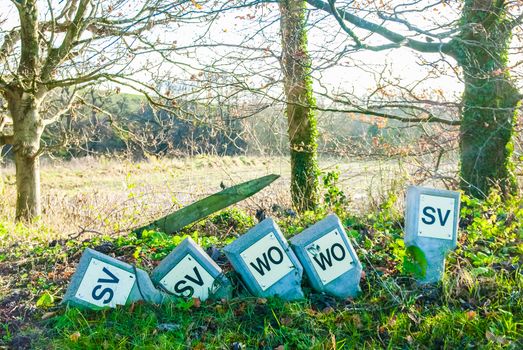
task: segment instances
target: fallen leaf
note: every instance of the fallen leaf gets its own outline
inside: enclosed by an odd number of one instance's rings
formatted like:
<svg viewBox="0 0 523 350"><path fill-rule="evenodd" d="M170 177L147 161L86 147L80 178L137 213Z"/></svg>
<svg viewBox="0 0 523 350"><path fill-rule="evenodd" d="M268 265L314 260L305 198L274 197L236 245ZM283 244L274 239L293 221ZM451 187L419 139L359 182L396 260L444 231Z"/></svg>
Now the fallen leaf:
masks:
<svg viewBox="0 0 523 350"><path fill-rule="evenodd" d="M291 324L293 320L291 317L284 317L280 319L280 324L287 326Z"/></svg>
<svg viewBox="0 0 523 350"><path fill-rule="evenodd" d="M200 308L201 306L201 300L198 298L193 298L193 307L196 308Z"/></svg>
<svg viewBox="0 0 523 350"><path fill-rule="evenodd" d="M498 336L494 334L494 333L490 331L486 331L485 337L486 335L487 340L503 345L505 345L509 344L509 341L505 338L502 336Z"/></svg>
<svg viewBox="0 0 523 350"><path fill-rule="evenodd" d="M467 312L466 311L465 315L468 320L471 320L475 318L477 314L475 311L471 310Z"/></svg>
<svg viewBox="0 0 523 350"><path fill-rule="evenodd" d="M55 311L51 312L47 312L42 315L42 320L44 320L52 317L56 315L58 313Z"/></svg>
<svg viewBox="0 0 523 350"><path fill-rule="evenodd" d="M361 319L359 315L356 314L352 316L352 320L355 327L359 329L361 329L363 325L362 324Z"/></svg>
<svg viewBox="0 0 523 350"><path fill-rule="evenodd" d="M419 320L415 315L411 313L407 313L407 315L409 318L410 319L416 324L419 324Z"/></svg>
<svg viewBox="0 0 523 350"><path fill-rule="evenodd" d="M267 303L267 299L265 298L257 298L256 302L258 303L256 304L265 304Z"/></svg>
<svg viewBox="0 0 523 350"><path fill-rule="evenodd" d="M77 331L73 333L69 336L69 339L73 342L77 342L79 339L81 335L80 332Z"/></svg>
<svg viewBox="0 0 523 350"><path fill-rule="evenodd" d="M389 320L387 324L388 326L393 327L395 326L397 322L397 318L395 314L394 316L392 316Z"/></svg>
<svg viewBox="0 0 523 350"><path fill-rule="evenodd" d="M131 313L131 315L134 311L136 304L137 303L132 303L130 307L129 308L129 313Z"/></svg>
<svg viewBox="0 0 523 350"><path fill-rule="evenodd" d="M334 310L335 309L330 306L326 307L322 310L322 313L329 314L333 312Z"/></svg>
<svg viewBox="0 0 523 350"><path fill-rule="evenodd" d="M239 316L244 315L247 304L243 302L238 305L238 307L234 310L234 314L235 316Z"/></svg>

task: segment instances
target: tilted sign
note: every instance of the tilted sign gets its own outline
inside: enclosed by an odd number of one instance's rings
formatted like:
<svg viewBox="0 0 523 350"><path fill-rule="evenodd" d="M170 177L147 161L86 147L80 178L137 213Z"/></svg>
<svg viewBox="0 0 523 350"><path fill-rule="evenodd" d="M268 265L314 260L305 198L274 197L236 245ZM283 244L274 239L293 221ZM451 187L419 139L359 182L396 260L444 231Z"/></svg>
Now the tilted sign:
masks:
<svg viewBox="0 0 523 350"><path fill-rule="evenodd" d="M407 191L406 207L405 238L405 242L406 246L416 246L424 253L427 264L426 272L422 282L435 282L440 280L444 269L444 262L446 253L450 250L455 248L457 243L457 235L459 218L460 198L459 192L413 186L410 186Z"/></svg>
<svg viewBox="0 0 523 350"><path fill-rule="evenodd" d="M262 290L265 291L286 275L294 270L295 267L288 256L284 251L285 250L278 240L276 239L275 234L271 232L263 237L251 246L242 252L241 256L250 272L256 279Z"/></svg>
<svg viewBox="0 0 523 350"><path fill-rule="evenodd" d="M134 301L143 300L154 303L160 303L164 301L164 296L154 288L147 273L128 264L103 254L91 249L87 248L84 252L81 258L76 271L66 292L63 302L66 303L91 308L115 307L117 305L124 305Z"/></svg>
<svg viewBox="0 0 523 350"><path fill-rule="evenodd" d="M269 217L224 248L224 252L237 272L241 275L250 291L255 295L264 297L278 295L284 299L290 300L303 298L303 293L301 289L301 279L303 270L297 258L289 247L277 224Z"/></svg>
<svg viewBox="0 0 523 350"><path fill-rule="evenodd" d="M133 287L134 287L136 280L135 274L92 257L90 261L84 276L74 297L100 307L106 306L113 307L117 305L125 305Z"/></svg>
<svg viewBox="0 0 523 350"><path fill-rule="evenodd" d="M203 301L211 297L222 299L223 298L230 298L232 291L232 287L229 281L223 274L220 268L191 238L186 238L183 242L164 259L152 272L151 279L164 290L171 294L181 297L191 297L198 298Z"/></svg>
<svg viewBox="0 0 523 350"><path fill-rule="evenodd" d="M362 267L352 246L346 235L342 225L336 215L329 215L329 216L290 239L291 245L302 264L305 272L308 277L313 288L321 292L325 292L343 298L351 296L355 296L360 292L359 282L361 277Z"/></svg>

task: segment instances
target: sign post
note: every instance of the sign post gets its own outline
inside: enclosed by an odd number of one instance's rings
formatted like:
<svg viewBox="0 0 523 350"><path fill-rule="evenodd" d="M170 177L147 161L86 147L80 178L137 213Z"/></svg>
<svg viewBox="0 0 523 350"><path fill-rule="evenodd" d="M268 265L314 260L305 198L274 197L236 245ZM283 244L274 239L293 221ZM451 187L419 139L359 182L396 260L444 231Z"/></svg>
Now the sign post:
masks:
<svg viewBox="0 0 523 350"><path fill-rule="evenodd" d="M357 295L361 290L359 286L362 270L362 266L348 238L340 221L336 215L329 215L324 219L303 231L289 240L292 247L302 264L305 272L313 288L320 292L324 292L342 298L353 297Z"/></svg>
<svg viewBox="0 0 523 350"><path fill-rule="evenodd" d="M75 273L72 277L70 284L63 299L63 303L75 305L81 307L96 309L104 308L108 307L113 308L119 305L125 305L140 300L158 304L165 300L165 296L155 289L147 273L128 264L103 254L91 249L87 248L82 255Z"/></svg>
<svg viewBox="0 0 523 350"><path fill-rule="evenodd" d="M198 298L203 301L209 298L220 299L224 298L229 299L232 295L232 286L229 280L224 276L220 267L190 238L186 238L183 242L174 249L152 272L151 277L154 283L170 294L181 297L192 298L190 297Z"/></svg>
<svg viewBox="0 0 523 350"><path fill-rule="evenodd" d="M454 249L457 243L457 235L459 218L460 198L460 192L427 188L414 186L410 186L407 191L405 226L406 235L404 240L407 247L413 246L418 248L423 252L426 263L426 270L423 277L419 282L426 283L431 283L440 281L444 271L445 257L449 250Z"/></svg>
<svg viewBox="0 0 523 350"><path fill-rule="evenodd" d="M241 275L251 293L257 296L266 297L277 295L286 300L300 299L304 297L301 287L301 280L303 269L281 232L278 225L269 217L224 248L224 252L237 272Z"/></svg>

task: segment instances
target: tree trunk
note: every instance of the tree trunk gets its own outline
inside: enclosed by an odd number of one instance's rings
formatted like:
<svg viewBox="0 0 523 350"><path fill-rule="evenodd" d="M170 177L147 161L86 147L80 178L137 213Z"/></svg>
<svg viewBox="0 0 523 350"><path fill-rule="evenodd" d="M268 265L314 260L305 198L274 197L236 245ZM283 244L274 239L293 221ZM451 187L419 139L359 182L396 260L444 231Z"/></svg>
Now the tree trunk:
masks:
<svg viewBox="0 0 523 350"><path fill-rule="evenodd" d="M291 165L291 193L293 204L298 211L310 210L315 208L319 203L318 184L319 173L317 159L317 127L313 109L315 102L312 89L311 66L307 48L307 40L305 26L306 2L301 0L285 0L280 2L282 47L282 67L284 78L284 89L287 101L286 112L288 123L288 133L290 145Z"/></svg>
<svg viewBox="0 0 523 350"><path fill-rule="evenodd" d="M18 96L8 99L8 107L13 118L14 137L13 148L15 155L17 194L16 203L16 220L30 221L41 214L40 181L39 154L38 154L43 127L38 111L39 106L39 102L32 94L26 93L20 93Z"/></svg>
<svg viewBox="0 0 523 350"><path fill-rule="evenodd" d="M41 216L40 183L39 157L26 156L21 152L16 152L15 155L17 192L16 213L16 221L29 221L37 216Z"/></svg>
<svg viewBox="0 0 523 350"><path fill-rule="evenodd" d="M461 156L461 188L468 194L478 198L483 198L487 196L492 187L498 188L504 196L517 193L518 188L512 161L513 145L512 137L514 133L515 119L515 111L519 97L513 85L507 77L500 77L496 79L465 79L466 84L463 102L463 113L462 117L460 146ZM486 89L491 89L496 92L487 92Z"/></svg>
<svg viewBox="0 0 523 350"><path fill-rule="evenodd" d="M510 77L508 69L508 52L511 36L511 31L505 18L505 5L503 1L493 0L488 1L470 0L465 2L462 19L463 30L456 48L458 62L463 69L465 84L463 103L460 145L461 157L461 188L468 194L478 198L485 198L493 187L499 188L504 196L517 193L517 182L512 161L513 144L512 139L516 121L515 110L521 97Z"/></svg>

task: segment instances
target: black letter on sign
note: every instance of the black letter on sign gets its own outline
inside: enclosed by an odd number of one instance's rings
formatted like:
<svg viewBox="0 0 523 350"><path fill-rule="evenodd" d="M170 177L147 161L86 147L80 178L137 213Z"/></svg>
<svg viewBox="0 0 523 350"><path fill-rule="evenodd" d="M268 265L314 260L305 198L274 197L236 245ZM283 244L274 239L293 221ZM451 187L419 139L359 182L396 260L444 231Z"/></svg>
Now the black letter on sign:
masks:
<svg viewBox="0 0 523 350"><path fill-rule="evenodd" d="M104 295L108 293L109 295L109 297L103 301L103 304L107 304L113 299L114 293L112 289L108 288L103 289L100 294L96 294L97 291L103 287L100 285L98 285L93 289L92 294L93 299L97 300L101 300L104 296Z"/></svg>
<svg viewBox="0 0 523 350"><path fill-rule="evenodd" d="M268 271L272 270L271 269L267 256L267 253L263 253L263 257L264 261L263 261L259 258L260 257L256 258L257 267L252 261L250 264L261 276L264 276L265 273L264 268Z"/></svg>
<svg viewBox="0 0 523 350"><path fill-rule="evenodd" d="M345 251L344 247L340 244L339 243L335 243L330 249L331 249L332 255L336 261L342 261L345 257L346 254ZM341 255L339 256L338 257L335 253L335 247L339 247Z"/></svg>
<svg viewBox="0 0 523 350"><path fill-rule="evenodd" d="M336 243L329 248L325 250L325 256L323 252L322 252L312 257L324 272L327 267L332 267L333 262L331 256L337 261L341 261L345 258L346 254L344 247L340 243ZM337 255L334 248L338 247L340 251ZM317 258L319 254L319 259Z"/></svg>
<svg viewBox="0 0 523 350"><path fill-rule="evenodd" d="M327 267L326 265L329 265L327 266L332 267L332 263L331 254L329 249L328 249L324 252L326 253L326 257L323 252L320 252L319 254L314 256L313 257L313 258L323 271L325 271ZM318 256L319 255L320 259L318 259Z"/></svg>
<svg viewBox="0 0 523 350"><path fill-rule="evenodd" d="M278 247L271 247L268 251L269 259L275 264L280 264L283 260L283 254ZM276 251L279 256L278 259L274 259L273 255L274 254L270 253L274 251Z"/></svg>
<svg viewBox="0 0 523 350"><path fill-rule="evenodd" d="M98 279L98 283L119 283L119 279L105 267L104 267L102 271L107 274L110 278L111 279L104 279L102 278Z"/></svg>
<svg viewBox="0 0 523 350"><path fill-rule="evenodd" d="M263 262L259 257L255 259L257 264L256 266L252 261L250 264L261 276L265 276L266 271L264 270L271 271L271 266L269 260L275 264L280 264L283 260L283 254L279 248L275 247L271 247L268 251L263 253ZM272 252L276 251L278 255L276 259L272 253Z"/></svg>
<svg viewBox="0 0 523 350"><path fill-rule="evenodd" d="M423 209L423 214L430 218L430 220L426 220L425 218L422 218L422 222L428 225L430 225L434 224L435 220L435 218L429 211L433 213L437 212L436 211L433 207L428 206Z"/></svg>
<svg viewBox="0 0 523 350"><path fill-rule="evenodd" d="M198 270L196 266L192 269L195 273L197 279L193 278L192 276L186 275L185 274L185 278L194 283L200 286L203 286L204 283Z"/></svg>
<svg viewBox="0 0 523 350"><path fill-rule="evenodd" d="M447 211L444 218L442 218L442 214L440 209L438 207L438 214L441 226L445 226L445 224L448 219L450 214L450 210L447 210Z"/></svg>
<svg viewBox="0 0 523 350"><path fill-rule="evenodd" d="M187 297L191 297L194 293L194 288L190 286L180 287L182 285L186 284L187 282L186 280L182 280L178 282L177 282L174 287L175 292L182 295L183 296ZM183 294L187 291L189 291L189 294Z"/></svg>

